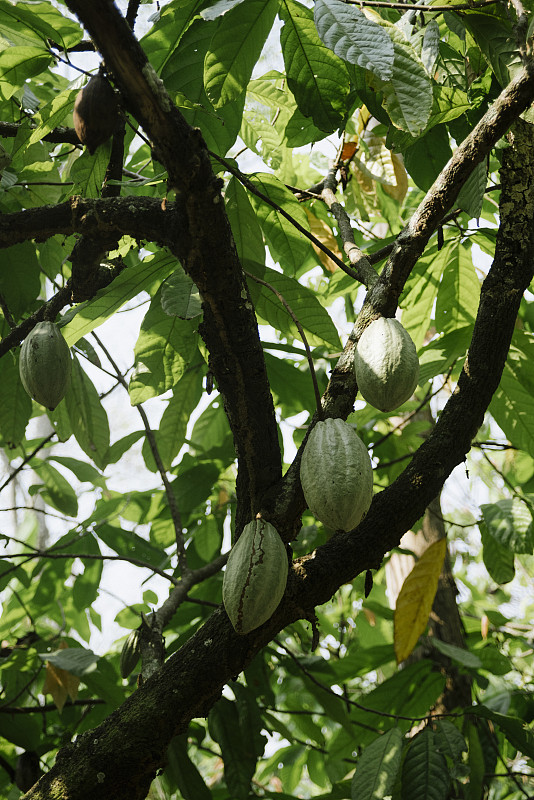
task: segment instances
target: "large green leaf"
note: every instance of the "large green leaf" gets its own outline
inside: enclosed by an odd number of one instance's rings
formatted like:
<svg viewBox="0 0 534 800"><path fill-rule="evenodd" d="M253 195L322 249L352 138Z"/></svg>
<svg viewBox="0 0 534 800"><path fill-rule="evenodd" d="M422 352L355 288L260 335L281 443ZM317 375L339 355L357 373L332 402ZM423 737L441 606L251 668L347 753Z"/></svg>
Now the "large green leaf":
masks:
<svg viewBox="0 0 534 800"><path fill-rule="evenodd" d="M358 761L356 771L352 780L351 793L352 800L381 800L391 794L397 775L400 766L403 737L402 731L398 728L392 728L366 747Z"/></svg>
<svg viewBox="0 0 534 800"><path fill-rule="evenodd" d="M534 456L534 335L525 332L515 331L499 387L490 404L490 410L496 421L512 444Z"/></svg>
<svg viewBox="0 0 534 800"><path fill-rule="evenodd" d="M369 19L356 7L337 0L317 0L314 9L315 23L320 37L326 45L344 60L374 72L382 80L389 80L392 75L394 55L392 40L386 31L381 28L376 22Z"/></svg>
<svg viewBox="0 0 534 800"><path fill-rule="evenodd" d="M25 84L27 80L41 73L49 64L52 59L52 55L45 47L19 46L12 46L0 51L0 96L6 100L10 99L17 89Z"/></svg>
<svg viewBox="0 0 534 800"><path fill-rule="evenodd" d="M295 228L295 226L274 207L252 193L250 199L256 213L274 260L280 263L284 271L292 275L298 271L302 264L312 251L309 240ZM298 222L305 230L309 231L309 225L307 215L302 207L280 180L273 175L266 173L257 173L248 177L250 182L264 195Z"/></svg>
<svg viewBox="0 0 534 800"><path fill-rule="evenodd" d="M180 40L191 24L197 17L199 11L204 4L204 0L193 0L192 2L180 3L170 3L163 7L151 28L141 40L143 48L151 64L160 73L172 58Z"/></svg>
<svg viewBox="0 0 534 800"><path fill-rule="evenodd" d="M514 559L514 553L498 541L488 530L484 522L480 521L479 526L481 534L483 550L482 554L484 563L490 575L495 582L499 584L503 584L511 582L515 576Z"/></svg>
<svg viewBox="0 0 534 800"><path fill-rule="evenodd" d="M32 412L32 402L23 387L19 374L18 359L11 353L7 353L0 361L0 436L4 447L11 449L23 439L26 427Z"/></svg>
<svg viewBox="0 0 534 800"><path fill-rule="evenodd" d="M189 368L174 387L172 396L162 416L156 436L158 450L165 469L169 470L184 443L187 426L191 415L198 404L203 392L202 385L203 375L205 370L200 368L205 364L202 359Z"/></svg>
<svg viewBox="0 0 534 800"><path fill-rule="evenodd" d="M245 268L279 292L291 309L305 331L310 344L314 346L325 342L336 350L342 348L336 328L328 313L318 300L315 293L295 280L281 273L250 261L245 261ZM297 326L277 295L270 288L256 284L252 278L248 278L249 288L258 314L284 336L301 340Z"/></svg>
<svg viewBox="0 0 534 800"><path fill-rule="evenodd" d="M480 506L488 533L498 542L513 553L521 553L532 554L534 545L534 524L531 511L525 502L518 497L503 499L492 504L484 504Z"/></svg>
<svg viewBox="0 0 534 800"><path fill-rule="evenodd" d="M135 348L135 368L129 384L129 392L132 405L136 405L161 394L172 388L182 375L196 352L198 333L196 320L183 320L167 315L161 305L161 287L154 297L142 323L140 332Z"/></svg>
<svg viewBox="0 0 534 800"><path fill-rule="evenodd" d="M78 512L78 505L76 493L71 485L64 476L47 461L43 461L40 459L32 459L32 466L43 483L45 488L40 493L47 502L60 511L70 516L76 516Z"/></svg>
<svg viewBox="0 0 534 800"><path fill-rule="evenodd" d="M90 379L81 367L77 358L74 358L72 364L71 382L65 397L68 414L73 433L81 448L96 464L100 469L105 466L110 437L108 420L106 412L102 406L98 392Z"/></svg>
<svg viewBox="0 0 534 800"><path fill-rule="evenodd" d="M275 18L278 8L278 0L248 0L234 8L223 16L211 41L205 60L204 80L206 93L215 108L225 105L229 101L237 99L245 90Z"/></svg>
<svg viewBox="0 0 534 800"><path fill-rule="evenodd" d="M417 262L406 284L400 303L402 310L402 326L407 330L418 349L422 346L428 331L441 279L442 274L450 257L451 249L456 248L456 242L447 243L440 251L435 244L430 246L422 257Z"/></svg>
<svg viewBox="0 0 534 800"><path fill-rule="evenodd" d="M384 93L384 104L393 124L397 127L415 137L425 129L430 118L433 104L432 84L423 64L410 42L396 25L388 22L370 10L365 12L387 31L393 43L394 57L392 74L389 80L377 82L377 88Z"/></svg>
<svg viewBox="0 0 534 800"><path fill-rule="evenodd" d="M474 324L480 293L480 284L472 262L471 247L456 242L447 249L448 257L437 296L435 317L437 330L445 333Z"/></svg>
<svg viewBox="0 0 534 800"><path fill-rule="evenodd" d="M108 286L98 291L94 298L76 307L75 312L70 320L62 329L62 333L69 346L75 344L81 337L85 336L108 319L124 304L144 290L148 290L159 284L176 269L177 263L176 258L163 250L155 254L151 254L134 266L126 269Z"/></svg>
<svg viewBox="0 0 534 800"><path fill-rule="evenodd" d="M187 734L173 738L167 749L167 765L164 773L172 782L180 792L180 796L186 800L211 800L212 796L199 771L188 755L188 741Z"/></svg>
<svg viewBox="0 0 534 800"><path fill-rule="evenodd" d="M211 735L220 746L224 762L224 772L227 785L230 796L243 800L249 797L251 780L254 774L256 763L256 756L253 745L253 741L242 731L236 704L223 697L213 707L209 714L209 727Z"/></svg>
<svg viewBox="0 0 534 800"><path fill-rule="evenodd" d="M61 45L64 50L75 45L82 39L83 33L77 22L65 15L50 2L32 2L32 0L18 0L15 4L3 0L0 3L0 30L9 38L13 32L16 36L21 35L21 28L26 28L27 32L33 34L48 46L48 41L52 41Z"/></svg>
<svg viewBox="0 0 534 800"><path fill-rule="evenodd" d="M235 177L232 177L228 183L225 192L226 211L232 227L232 231L238 254L241 259L250 259L263 264L265 257L265 246L263 242L262 232L246 191Z"/></svg>
<svg viewBox="0 0 534 800"><path fill-rule="evenodd" d="M447 763L443 755L435 746L435 736L431 728L426 728L411 740L402 767L402 788L401 795L403 800L412 800L417 797L427 800L446 800L449 791L450 779Z"/></svg>
<svg viewBox="0 0 534 800"><path fill-rule="evenodd" d="M167 61L162 72L162 77L169 92L180 109L187 122L192 126L200 128L207 145L211 150L221 155L225 154L235 141L241 125L245 97L244 93L215 111L204 89L203 74L203 64L217 23L209 23L198 20L187 30L179 44Z"/></svg>
<svg viewBox="0 0 534 800"><path fill-rule="evenodd" d="M293 94L303 115L312 118L315 125L322 130L329 133L336 129L341 123L346 109L346 102L349 89L349 77L345 65L329 48L324 46L317 33L311 10L293 0L282 0L280 14L284 24L280 36L289 88Z"/></svg>

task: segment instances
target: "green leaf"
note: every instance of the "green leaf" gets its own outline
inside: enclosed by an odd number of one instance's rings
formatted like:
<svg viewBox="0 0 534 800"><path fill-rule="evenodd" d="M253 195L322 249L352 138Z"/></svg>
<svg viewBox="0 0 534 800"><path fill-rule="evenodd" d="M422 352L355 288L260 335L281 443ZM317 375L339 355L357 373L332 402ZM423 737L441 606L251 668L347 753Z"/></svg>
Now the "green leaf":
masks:
<svg viewBox="0 0 534 800"><path fill-rule="evenodd" d="M81 460L66 456L59 456L52 452L49 457L49 460L53 460L69 469L76 477L82 483L86 482L91 483L95 486L105 486L105 481L101 473L90 464Z"/></svg>
<svg viewBox="0 0 534 800"><path fill-rule="evenodd" d="M224 774L230 796L243 800L249 797L251 781L255 771L256 759L252 742L243 735L241 728L236 704L223 697L210 710L208 719L210 733L213 738L220 746L224 764Z"/></svg>
<svg viewBox="0 0 534 800"><path fill-rule="evenodd" d="M49 40L60 44L64 50L74 46L82 39L83 33L76 21L62 14L60 10L48 2L32 2L32 0L19 0L14 4L2 0L0 4L0 29L6 34L11 29L18 32L24 27L35 34L47 45Z"/></svg>
<svg viewBox="0 0 534 800"><path fill-rule="evenodd" d="M336 327L325 308L319 302L315 293L292 278L258 264L246 261L245 267L277 290L288 304L306 332L309 343L314 346L325 342L336 350L342 349ZM251 277L247 279L257 313L283 335L300 340L300 335L295 323L276 294L266 287L262 285L258 294L258 286Z"/></svg>
<svg viewBox="0 0 534 800"><path fill-rule="evenodd" d="M311 10L293 0L283 0L279 13L284 23L280 36L288 84L304 117L312 117L315 126L323 131L330 133L340 125L346 112L346 102L350 84L348 72L344 64L329 48L324 46L317 33Z"/></svg>
<svg viewBox="0 0 534 800"><path fill-rule="evenodd" d="M91 650L80 647L66 648L38 655L44 661L48 661L56 667L64 670L78 677L83 678L87 673L92 671L96 663L100 657Z"/></svg>
<svg viewBox="0 0 534 800"><path fill-rule="evenodd" d="M66 115L71 112L78 90L67 89L55 96L50 103L40 108L36 119L41 121L33 131L28 141L28 145L35 143L40 141L55 128L64 123Z"/></svg>
<svg viewBox="0 0 534 800"><path fill-rule="evenodd" d="M190 320L183 320L167 315L161 306L161 296L162 292L161 287L153 298L149 308L143 320L139 336L135 346L135 368L129 384L130 399L133 406L161 394L172 388L180 378L196 352L197 346L197 323Z"/></svg>
<svg viewBox="0 0 534 800"><path fill-rule="evenodd" d="M19 87L23 86L27 80L43 72L52 60L52 55L45 47L19 46L12 46L0 51L0 94L4 100L9 100Z"/></svg>
<svg viewBox="0 0 534 800"><path fill-rule="evenodd" d="M200 364L195 364L188 370L184 374L174 387L172 396L162 416L156 436L158 450L165 469L169 470L174 460L184 444L187 427L190 417L200 400L203 391L202 387L203 371Z"/></svg>
<svg viewBox="0 0 534 800"><path fill-rule="evenodd" d="M433 104L432 84L423 64L415 50L397 26L381 18L380 15L368 10L368 16L375 18L376 22L387 30L393 43L394 51L393 71L390 79L383 83L379 83L376 87L384 93L384 105L394 125L415 137L425 129L430 118Z"/></svg>
<svg viewBox="0 0 534 800"><path fill-rule="evenodd" d="M72 362L71 381L65 399L70 423L73 433L81 448L96 464L101 469L105 466L107 451L109 447L109 425L107 415L102 405L97 391L92 382L80 366L78 361L75 357Z"/></svg>
<svg viewBox="0 0 534 800"><path fill-rule="evenodd" d="M126 269L107 287L98 291L94 298L76 307L75 314L69 322L62 329L62 334L70 347L108 319L123 305L144 290L154 287L154 283L159 283L176 269L177 261L175 257L162 250L155 254L151 254L134 266Z"/></svg>
<svg viewBox="0 0 534 800"><path fill-rule="evenodd" d="M0 271L0 292L7 307L15 319L19 320L30 305L37 297L41 289L40 274L40 266L38 261L34 244L30 242L24 242L5 249L2 256L5 267Z"/></svg>
<svg viewBox="0 0 534 800"><path fill-rule="evenodd" d="M470 722L467 729L468 743L469 747L468 752L468 764L470 769L469 778L469 782L466 794L466 800L478 800L484 795L484 787L485 769L484 756L477 730L477 728Z"/></svg>
<svg viewBox="0 0 534 800"><path fill-rule="evenodd" d="M529 758L534 758L534 732L526 725L524 721L514 716L502 714L492 710L483 705L473 706L470 712L489 720L496 724L505 734L515 748Z"/></svg>
<svg viewBox="0 0 534 800"><path fill-rule="evenodd" d="M168 63L174 56L177 47L182 37L196 17L204 4L204 0L192 0L191 2L175 4L169 4L162 8L152 27L141 40L142 47L151 64L157 72L161 73Z"/></svg>
<svg viewBox="0 0 534 800"><path fill-rule="evenodd" d="M168 559L164 551L160 550L138 535L130 531L126 531L114 525L106 524L102 524L96 529L96 533L99 539L119 555L138 559L149 565L160 568L166 565Z"/></svg>
<svg viewBox="0 0 534 800"><path fill-rule="evenodd" d="M468 749L463 735L453 723L446 719L438 719L435 723L435 743L440 752L454 764L462 763L462 753Z"/></svg>
<svg viewBox="0 0 534 800"><path fill-rule="evenodd" d="M436 245L429 247L425 253L418 261L407 282L400 304L403 310L402 317L402 324L410 335L417 349L421 347L427 335L442 274L450 257L452 248L456 248L457 244L452 242L447 244L439 251Z"/></svg>
<svg viewBox="0 0 534 800"><path fill-rule="evenodd" d="M447 332L473 324L477 312L480 293L480 284L473 265L471 255L471 248L461 243L457 243L448 249L448 256L438 293L436 303L436 326L439 331Z"/></svg>
<svg viewBox="0 0 534 800"><path fill-rule="evenodd" d="M418 186L425 191L428 191L441 171L452 155L452 151L449 141L448 131L444 125L437 125L422 136L410 147L403 149L404 162L408 172Z"/></svg>
<svg viewBox="0 0 534 800"><path fill-rule="evenodd" d="M65 477L48 462L36 458L32 460L32 465L38 475L43 482L45 490L40 492L44 499L51 505L67 515L75 517L78 512L78 503L75 491Z"/></svg>
<svg viewBox="0 0 534 800"><path fill-rule="evenodd" d="M470 13L463 18L463 22L478 44L501 86L507 86L512 76L521 68L521 59L514 38L511 21L505 14L499 12L498 16L490 14L478 13Z"/></svg>
<svg viewBox="0 0 534 800"><path fill-rule="evenodd" d="M475 166L475 167L462 187L456 202L458 206L469 214L473 218L479 218L481 213L487 181L487 166L484 161Z"/></svg>
<svg viewBox="0 0 534 800"><path fill-rule="evenodd" d="M403 740L403 734L399 728L393 728L376 739L365 748L357 763L356 771L352 780L351 791L352 800L381 800L391 794L401 762L401 755Z"/></svg>
<svg viewBox="0 0 534 800"><path fill-rule="evenodd" d="M18 356L16 359L13 353L6 353L0 361L0 435L4 447L11 448L20 443L24 436L25 431L32 412L32 401L24 389L19 375Z"/></svg>
<svg viewBox="0 0 534 800"><path fill-rule="evenodd" d="M393 44L387 33L375 22L371 20L353 5L348 5L338 0L317 0L314 9L315 22L319 35L328 48L345 61L369 70L383 80L391 79L394 57Z"/></svg>
<svg viewBox="0 0 534 800"><path fill-rule="evenodd" d="M311 246L309 240L287 219L278 210L268 203L252 193L250 199L274 260L280 262L285 272L295 275L305 260L310 254ZM250 182L264 195L298 222L308 232L309 226L307 215L302 207L280 180L273 175L266 173L257 173L249 176Z"/></svg>
<svg viewBox="0 0 534 800"><path fill-rule="evenodd" d="M204 90L203 75L203 65L216 25L199 20L190 27L166 64L162 74L167 90L173 95L177 105L182 106L181 111L187 122L194 127L199 127L209 149L223 156L234 143L241 126L244 102L244 93L233 101L229 101L221 108L214 110Z"/></svg>
<svg viewBox="0 0 534 800"><path fill-rule="evenodd" d="M165 774L179 790L180 796L186 800L211 800L212 796L197 768L188 755L187 734L173 738L167 749L167 763Z"/></svg>
<svg viewBox="0 0 534 800"><path fill-rule="evenodd" d="M515 575L514 562L514 553L497 541L488 531L486 526L483 522L479 522L479 528L481 533L483 549L483 560L488 572L495 582L499 584L504 584L512 581Z"/></svg>
<svg viewBox="0 0 534 800"><path fill-rule="evenodd" d="M265 246L263 242L262 231L246 191L235 177L231 177L225 190L225 197L226 211L231 225L232 231L238 254L241 260L248 259L262 263L265 259Z"/></svg>
<svg viewBox="0 0 534 800"><path fill-rule="evenodd" d="M161 304L165 313L171 316L175 316L181 319L191 319L201 315L201 301L198 289L191 279L184 271L182 267L178 267L173 274L163 282L162 289Z"/></svg>
<svg viewBox="0 0 534 800"><path fill-rule="evenodd" d="M515 331L498 390L494 395L490 405L490 412L511 443L534 457L534 335L525 332Z"/></svg>
<svg viewBox="0 0 534 800"><path fill-rule="evenodd" d="M479 657L470 651L460 647L455 646L439 639L436 637L432 637L431 642L433 647L456 663L471 669L477 669L481 667L481 661Z"/></svg>
<svg viewBox="0 0 534 800"><path fill-rule="evenodd" d="M205 60L204 80L206 93L215 108L225 105L228 101L235 100L243 93L251 77L253 68L257 61L275 18L278 8L278 0L248 0L234 8L223 16L211 41Z"/></svg>
<svg viewBox="0 0 534 800"><path fill-rule="evenodd" d="M521 553L532 554L534 546L534 525L532 513L526 503L517 497L504 499L492 504L482 504L481 509L487 531L499 544L513 553Z"/></svg>
<svg viewBox="0 0 534 800"><path fill-rule="evenodd" d="M412 800L416 797L425 798L425 800L446 800L449 791L450 779L446 760L440 751L436 749L434 732L427 727L411 740L402 766L402 800Z"/></svg>
<svg viewBox="0 0 534 800"><path fill-rule="evenodd" d="M111 139L99 146L94 154L90 155L87 149L74 162L70 170L70 178L74 183L71 194L78 195L89 198L99 198L101 194L104 181L111 153L111 148L112 144Z"/></svg>

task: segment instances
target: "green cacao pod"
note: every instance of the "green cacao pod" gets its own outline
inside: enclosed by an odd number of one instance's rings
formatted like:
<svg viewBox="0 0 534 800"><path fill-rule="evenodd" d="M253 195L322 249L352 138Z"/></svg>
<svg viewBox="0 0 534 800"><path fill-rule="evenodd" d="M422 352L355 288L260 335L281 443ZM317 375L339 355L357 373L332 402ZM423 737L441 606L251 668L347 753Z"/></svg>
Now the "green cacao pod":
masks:
<svg viewBox="0 0 534 800"><path fill-rule="evenodd" d="M258 627L270 618L278 606L285 590L288 572L288 561L286 549L275 528L263 519L256 519L246 525L230 553L227 563L223 581L223 601L225 609L236 632L244 635Z"/></svg>
<svg viewBox="0 0 534 800"><path fill-rule="evenodd" d="M121 653L120 660L120 673L122 678L127 678L131 673L135 667L139 659L139 649L138 645L139 639L139 630L137 629L130 632L124 643Z"/></svg>
<svg viewBox="0 0 534 800"><path fill-rule="evenodd" d="M371 461L365 446L352 427L341 419L329 419L316 423L307 440L301 460L300 473L302 487L306 502L314 516L330 528L346 531L356 527L366 513L371 503L373 490L373 475Z"/></svg>
<svg viewBox="0 0 534 800"><path fill-rule="evenodd" d="M65 395L70 381L71 369L71 358L69 348L56 324L48 321L44 321L37 324L23 342L20 355L19 370L21 381L27 393L37 402L52 410L56 407Z"/></svg>
<svg viewBox="0 0 534 800"><path fill-rule="evenodd" d="M411 397L417 385L419 376L419 363L415 346L408 333L397 319L381 317L373 321L364 331L358 343L354 360L354 368L358 387L364 399L372 406L384 412L388 412L397 408Z"/></svg>

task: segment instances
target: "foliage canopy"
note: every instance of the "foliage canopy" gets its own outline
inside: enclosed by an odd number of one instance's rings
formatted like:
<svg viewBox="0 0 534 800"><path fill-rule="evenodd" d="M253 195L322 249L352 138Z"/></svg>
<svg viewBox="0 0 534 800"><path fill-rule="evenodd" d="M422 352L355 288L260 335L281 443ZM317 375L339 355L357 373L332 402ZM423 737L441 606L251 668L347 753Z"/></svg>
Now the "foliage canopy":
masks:
<svg viewBox="0 0 534 800"><path fill-rule="evenodd" d="M0 442L6 471L2 481L0 779L1 796L37 798L184 798L313 797L361 800L530 797L534 790L531 566L534 542L534 307L529 289L534 270L533 8L521 0L418 5L328 0L192 0L114 5L110 0L40 2L0 0ZM330 531L305 508L298 468L308 426L321 416L343 418L355 427L373 459L374 500L363 522L349 533ZM286 593L270 621L245 636L236 635L221 604L222 575L231 541L259 513L274 525L292 557ZM418 349L421 376L414 397L390 414L379 412L359 397L352 364L357 341L370 320L397 315ZM30 400L18 377L19 346L39 320L57 321L74 357L68 394L52 412ZM101 64L122 108L114 134L90 153L79 141L71 117L78 90ZM125 591L115 562L131 565L137 600L112 611L104 593ZM103 124L110 107L95 105L93 123Z"/></svg>

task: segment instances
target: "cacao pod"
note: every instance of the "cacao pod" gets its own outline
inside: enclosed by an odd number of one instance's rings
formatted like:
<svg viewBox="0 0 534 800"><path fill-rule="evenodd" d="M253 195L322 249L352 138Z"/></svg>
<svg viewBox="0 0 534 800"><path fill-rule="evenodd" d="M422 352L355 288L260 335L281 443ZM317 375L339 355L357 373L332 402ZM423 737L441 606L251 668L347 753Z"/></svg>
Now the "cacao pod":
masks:
<svg viewBox="0 0 534 800"><path fill-rule="evenodd" d="M352 427L341 419L329 419L316 423L308 438L302 456L300 470L301 483L306 503L316 518L334 530L348 531L355 527L366 513L371 503L373 490L373 475L371 461L365 446Z"/></svg>
<svg viewBox="0 0 534 800"><path fill-rule="evenodd" d="M107 141L117 131L119 120L119 107L116 96L110 84L100 71L88 81L86 86L79 91L75 100L73 114L74 127L81 142L86 146L92 155L97 147Z"/></svg>
<svg viewBox="0 0 534 800"><path fill-rule="evenodd" d="M246 525L230 553L227 563L223 581L223 603L229 618L236 632L244 635L258 627L270 618L278 606L285 590L288 572L288 561L286 549L276 529L269 523L262 519L255 519Z"/></svg>
<svg viewBox="0 0 534 800"><path fill-rule="evenodd" d="M139 638L139 630L136 629L130 632L124 643L121 653L120 660L120 673L122 678L128 678L135 667L139 659L139 650L138 646Z"/></svg>
<svg viewBox="0 0 534 800"><path fill-rule="evenodd" d="M354 368L358 387L364 399L372 406L384 412L388 412L397 408L411 397L417 385L419 376L419 361L414 343L399 321L395 319L382 317L373 321L364 331L357 345L354 361Z"/></svg>
<svg viewBox="0 0 534 800"><path fill-rule="evenodd" d="M57 325L49 321L44 321L37 324L24 340L21 350L19 364L19 374L25 390L35 401L52 410L56 407L65 395L70 381L71 369L71 361L70 350Z"/></svg>

